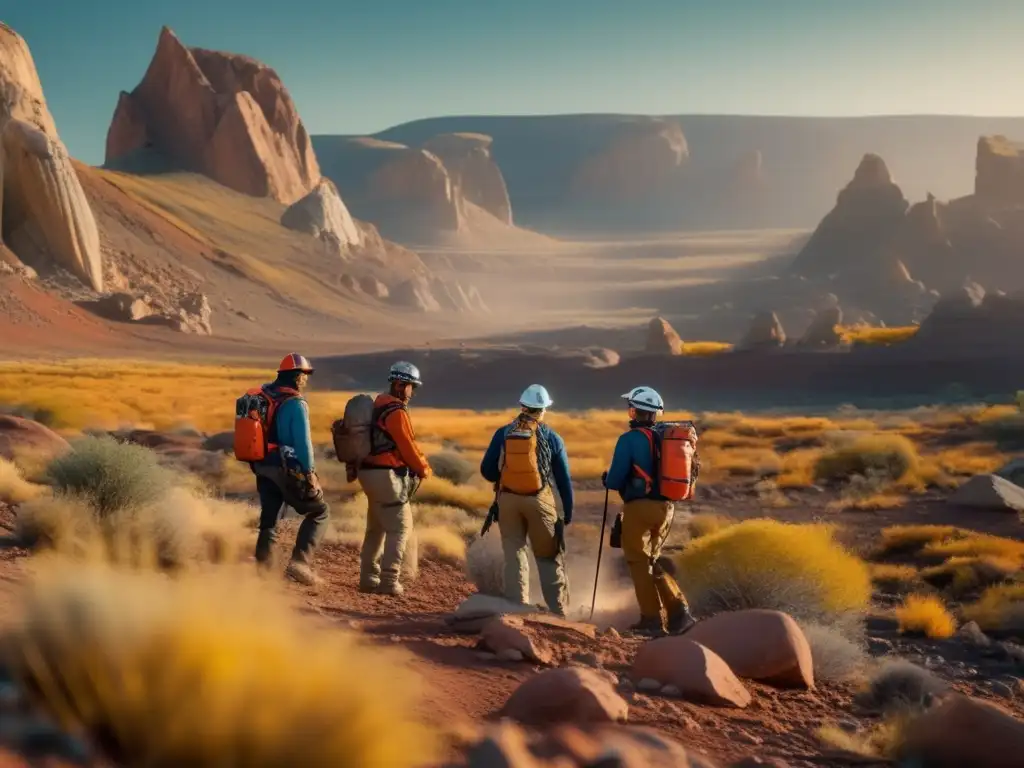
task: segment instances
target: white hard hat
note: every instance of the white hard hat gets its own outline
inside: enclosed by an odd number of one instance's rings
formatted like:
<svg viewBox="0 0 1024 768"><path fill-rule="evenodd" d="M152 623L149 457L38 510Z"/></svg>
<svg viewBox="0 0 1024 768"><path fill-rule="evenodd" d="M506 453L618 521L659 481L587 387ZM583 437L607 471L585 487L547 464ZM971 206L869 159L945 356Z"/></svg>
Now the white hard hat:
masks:
<svg viewBox="0 0 1024 768"><path fill-rule="evenodd" d="M662 398L657 391L649 387L643 386L639 386L620 396L628 401L629 405L639 410L650 412L664 411L664 404Z"/></svg>
<svg viewBox="0 0 1024 768"><path fill-rule="evenodd" d="M538 384L533 384L526 388L522 394L519 401L522 406L533 409L545 409L550 407L553 403L546 388Z"/></svg>
<svg viewBox="0 0 1024 768"><path fill-rule="evenodd" d="M420 372L416 366L408 362L400 361L392 365L389 372L388 380L409 383L418 386L422 384L420 377Z"/></svg>

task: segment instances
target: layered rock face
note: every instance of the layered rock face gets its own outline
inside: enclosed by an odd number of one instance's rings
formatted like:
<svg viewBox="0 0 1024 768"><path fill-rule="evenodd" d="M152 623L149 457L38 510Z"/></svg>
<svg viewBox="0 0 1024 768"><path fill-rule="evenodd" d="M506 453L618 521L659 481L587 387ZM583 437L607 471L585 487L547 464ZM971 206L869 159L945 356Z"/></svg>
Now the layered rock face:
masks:
<svg viewBox="0 0 1024 768"><path fill-rule="evenodd" d="M103 290L103 271L98 228L92 211L47 107L32 57L25 41L9 27L0 22L0 239L21 260L31 264L54 263L74 274L86 285L96 291Z"/></svg>
<svg viewBox="0 0 1024 768"><path fill-rule="evenodd" d="M679 172L690 156L686 139L678 122L659 119L648 119L637 121L611 142L585 159L575 171L570 181L570 189L573 196L584 199L627 202L641 200L670 186L678 179Z"/></svg>
<svg viewBox="0 0 1024 768"><path fill-rule="evenodd" d="M356 217L375 223L386 237L402 239L440 231L458 231L465 227L464 197L445 165L438 156L424 149L366 138L336 140L320 149L325 172L338 186Z"/></svg>
<svg viewBox="0 0 1024 768"><path fill-rule="evenodd" d="M492 138L483 134L461 133L440 134L425 143L422 148L437 156L443 163L466 199L487 211L504 223L511 225L513 221L511 202L502 172L491 156Z"/></svg>
<svg viewBox="0 0 1024 768"><path fill-rule="evenodd" d="M1003 136L980 137L978 144L976 162L975 196L987 203L1001 205L1024 205L1024 144L1011 141Z"/></svg>
<svg viewBox="0 0 1024 768"><path fill-rule="evenodd" d="M186 47L166 26L161 32L156 51L143 79L133 92L121 94L107 137L106 163L112 163L144 147L155 148L184 167L203 174L232 189L255 196L267 196L289 204L309 194L321 177L312 145L291 98L276 72L262 63L242 55Z"/></svg>
<svg viewBox="0 0 1024 768"><path fill-rule="evenodd" d="M355 222L341 198L335 185L328 179L322 178L310 193L287 208L282 215L281 222L283 226L309 234L332 246L340 255L348 246L360 246L364 240L363 233Z"/></svg>

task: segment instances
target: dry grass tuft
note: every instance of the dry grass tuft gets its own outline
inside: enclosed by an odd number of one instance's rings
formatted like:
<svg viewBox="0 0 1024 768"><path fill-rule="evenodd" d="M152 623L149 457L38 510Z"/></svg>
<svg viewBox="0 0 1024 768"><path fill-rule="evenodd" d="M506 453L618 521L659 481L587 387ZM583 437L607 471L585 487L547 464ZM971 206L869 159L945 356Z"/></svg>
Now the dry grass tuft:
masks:
<svg viewBox="0 0 1024 768"><path fill-rule="evenodd" d="M1017 559L992 556L980 557L952 557L942 564L921 570L921 579L937 589L950 589L954 595L961 596L979 589L1010 580L1016 574L1021 571L1021 561Z"/></svg>
<svg viewBox="0 0 1024 768"><path fill-rule="evenodd" d="M993 586L985 590L975 603L964 606L962 612L965 620L974 621L984 630L989 631L1024 633L1024 583Z"/></svg>
<svg viewBox="0 0 1024 768"><path fill-rule="evenodd" d="M840 752L854 755L871 760L889 761L895 758L906 737L907 726L913 716L907 713L898 712L890 715L865 731L850 732L837 725L828 725L821 728L817 734L822 743Z"/></svg>
<svg viewBox="0 0 1024 768"><path fill-rule="evenodd" d="M868 566L835 541L829 526L788 524L766 519L756 519L738 523L716 533L696 539L677 559L677 578L698 614L706 615L725 610L760 608L781 610L800 620L824 622L860 613L867 607L871 594Z"/></svg>
<svg viewBox="0 0 1024 768"><path fill-rule="evenodd" d="M869 563L869 569L873 583L885 589L901 592L920 586L921 575L913 565L902 565L879 563Z"/></svg>
<svg viewBox="0 0 1024 768"><path fill-rule="evenodd" d="M690 537L694 539L714 534L736 523L726 516L710 513L695 514L689 521L688 525Z"/></svg>
<svg viewBox="0 0 1024 768"><path fill-rule="evenodd" d="M423 482L416 493L415 502L425 504L453 506L484 517L494 498L494 491L489 487L483 484L463 485L456 485L450 481L437 476L432 476Z"/></svg>
<svg viewBox="0 0 1024 768"><path fill-rule="evenodd" d="M126 573L103 567L55 566L41 570L29 587L21 620L4 634L0 648L8 669L65 728L86 732L113 762L162 768L175 766L259 768L286 765L325 765L358 768L408 768L431 763L438 755L436 738L416 720L417 679L408 669L405 656L394 650L364 644L357 635L327 628L293 611L282 592L231 569L170 579L151 573Z"/></svg>
<svg viewBox="0 0 1024 768"><path fill-rule="evenodd" d="M845 682L862 678L868 667L868 658L862 639L852 640L843 633L831 626L810 622L800 624L812 650L814 674L816 679L831 682Z"/></svg>
<svg viewBox="0 0 1024 768"><path fill-rule="evenodd" d="M841 339L846 343L873 346L886 346L904 342L913 337L919 331L919 326L906 326L886 328L864 325L854 325L850 326L839 326L838 331Z"/></svg>
<svg viewBox="0 0 1024 768"><path fill-rule="evenodd" d="M436 476L456 485L465 485L475 478L478 473L478 465L472 462L462 453L451 450L444 450L429 456L428 461Z"/></svg>
<svg viewBox="0 0 1024 768"><path fill-rule="evenodd" d="M878 552L879 556L917 553L927 545L940 542L961 534L961 530L953 526L915 525L900 525L886 528L881 531L881 539Z"/></svg>
<svg viewBox="0 0 1024 768"><path fill-rule="evenodd" d="M815 463L814 474L818 482L835 483L848 482L853 476L873 477L894 482L899 481L915 470L920 461L916 446L908 438L898 435L884 433L858 436L848 441L842 442L820 456Z"/></svg>
<svg viewBox="0 0 1024 768"><path fill-rule="evenodd" d="M45 489L38 485L27 481L23 476L18 466L0 456L0 502L17 505L38 497Z"/></svg>
<svg viewBox="0 0 1024 768"><path fill-rule="evenodd" d="M905 660L893 660L885 663L872 675L865 690L859 694L858 698L862 704L884 712L903 712L917 710L927 706L933 698L946 692L948 687L944 681L928 670Z"/></svg>
<svg viewBox="0 0 1024 768"><path fill-rule="evenodd" d="M895 610L901 634L920 634L933 639L943 639L951 637L956 632L956 621L946 608L941 599L932 595L915 594L907 597L902 605Z"/></svg>

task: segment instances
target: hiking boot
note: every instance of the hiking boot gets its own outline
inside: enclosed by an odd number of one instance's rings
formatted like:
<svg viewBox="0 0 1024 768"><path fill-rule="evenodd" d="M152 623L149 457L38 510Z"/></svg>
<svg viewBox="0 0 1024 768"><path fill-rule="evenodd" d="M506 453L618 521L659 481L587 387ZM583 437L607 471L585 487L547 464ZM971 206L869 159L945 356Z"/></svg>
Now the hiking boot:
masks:
<svg viewBox="0 0 1024 768"><path fill-rule="evenodd" d="M690 612L688 606L683 606L669 617L667 624L667 633L674 635L682 635L692 628L698 622Z"/></svg>
<svg viewBox="0 0 1024 768"><path fill-rule="evenodd" d="M322 583L322 578L315 574L310 566L294 560L290 562L285 571L286 577L303 585L311 587L317 586Z"/></svg>
<svg viewBox="0 0 1024 768"><path fill-rule="evenodd" d="M636 635L653 638L665 636L665 631L660 618L643 618L636 624L630 626L630 632Z"/></svg>
<svg viewBox="0 0 1024 768"><path fill-rule="evenodd" d="M376 594L392 596L402 596L404 593L404 588L400 583L396 582L392 584L382 583L375 590Z"/></svg>
<svg viewBox="0 0 1024 768"><path fill-rule="evenodd" d="M380 588L380 581L360 581L358 589L360 593L374 593Z"/></svg>

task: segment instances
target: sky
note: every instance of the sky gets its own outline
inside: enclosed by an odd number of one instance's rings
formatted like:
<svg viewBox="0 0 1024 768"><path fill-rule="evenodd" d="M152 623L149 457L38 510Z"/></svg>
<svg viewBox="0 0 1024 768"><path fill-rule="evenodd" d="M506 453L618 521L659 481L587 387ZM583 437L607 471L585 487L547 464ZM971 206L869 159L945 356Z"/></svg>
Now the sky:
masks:
<svg viewBox="0 0 1024 768"><path fill-rule="evenodd" d="M60 134L72 155L92 164L102 163L106 132L120 91L134 89L151 59L161 26L169 25L187 45L248 54L275 68L288 88L310 133L367 134L417 118L452 115L592 113L797 115L938 114L1024 116L1024 3L1019 0L507 0L40 0L0 0L0 18L27 39Z"/></svg>

